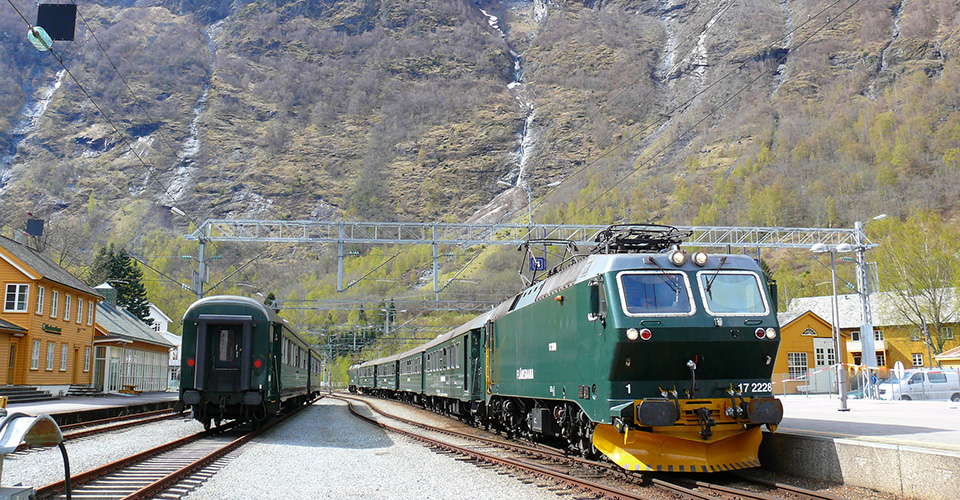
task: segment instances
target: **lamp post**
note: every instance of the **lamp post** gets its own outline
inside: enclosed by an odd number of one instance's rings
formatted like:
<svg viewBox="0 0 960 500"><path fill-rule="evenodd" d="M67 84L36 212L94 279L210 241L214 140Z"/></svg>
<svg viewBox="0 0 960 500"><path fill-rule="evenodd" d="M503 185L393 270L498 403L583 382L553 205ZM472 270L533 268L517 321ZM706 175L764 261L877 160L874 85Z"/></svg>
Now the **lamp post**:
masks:
<svg viewBox="0 0 960 500"><path fill-rule="evenodd" d="M863 229L868 223L886 218L886 214L880 214L866 222L855 222L855 233L856 241L855 252L857 271L857 287L859 292L861 304L861 323L860 334L862 351L861 355L862 363L867 367L868 373L866 379L867 393L869 398L873 398L872 376L877 367L877 361L875 341L869 300L870 292L867 272L865 237Z"/></svg>
<svg viewBox="0 0 960 500"><path fill-rule="evenodd" d="M838 391L841 401L841 406L838 411L848 411L846 387L847 382L846 373L841 357L841 348L839 324L839 318L838 299L836 281L835 259L837 252L848 252L853 249L849 244L843 243L833 248L828 247L822 243L817 243L810 248L811 253L830 253L831 261L831 271L833 295L832 302L832 332L834 344L836 360L838 361Z"/></svg>

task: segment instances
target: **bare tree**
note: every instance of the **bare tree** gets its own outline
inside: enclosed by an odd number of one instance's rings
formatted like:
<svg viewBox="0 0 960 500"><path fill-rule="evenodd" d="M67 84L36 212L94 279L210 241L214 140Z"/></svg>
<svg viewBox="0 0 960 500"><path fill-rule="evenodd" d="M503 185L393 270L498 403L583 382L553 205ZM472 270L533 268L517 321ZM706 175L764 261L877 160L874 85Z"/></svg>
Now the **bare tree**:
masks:
<svg viewBox="0 0 960 500"><path fill-rule="evenodd" d="M893 221L882 226L887 229L880 245L878 263L882 287L894 296L889 306L897 314L921 331L934 354L942 353L949 336L943 327L957 322L960 305L955 288L960 280L960 258L956 253L960 239L957 231L934 212L921 212L901 221Z"/></svg>

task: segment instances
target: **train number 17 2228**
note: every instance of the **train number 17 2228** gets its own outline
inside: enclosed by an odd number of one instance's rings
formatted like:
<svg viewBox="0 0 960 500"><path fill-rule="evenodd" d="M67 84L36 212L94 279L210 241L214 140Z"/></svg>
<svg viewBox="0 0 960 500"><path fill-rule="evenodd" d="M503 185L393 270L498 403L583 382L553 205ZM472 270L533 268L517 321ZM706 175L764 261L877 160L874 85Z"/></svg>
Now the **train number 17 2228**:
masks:
<svg viewBox="0 0 960 500"><path fill-rule="evenodd" d="M760 383L742 383L738 384L737 388L737 392L744 393L772 393L772 382L762 382Z"/></svg>

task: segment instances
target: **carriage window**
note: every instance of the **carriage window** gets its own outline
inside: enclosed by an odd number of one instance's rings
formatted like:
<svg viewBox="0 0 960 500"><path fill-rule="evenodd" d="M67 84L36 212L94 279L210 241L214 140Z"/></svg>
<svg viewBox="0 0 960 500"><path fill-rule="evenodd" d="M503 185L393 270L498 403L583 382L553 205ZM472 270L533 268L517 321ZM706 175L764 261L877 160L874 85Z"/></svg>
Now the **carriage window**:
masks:
<svg viewBox="0 0 960 500"><path fill-rule="evenodd" d="M219 346L218 359L221 361L234 361L236 357L235 342L235 331L228 329L221 329L219 337Z"/></svg>
<svg viewBox="0 0 960 500"><path fill-rule="evenodd" d="M755 273L726 271L722 272L708 271L699 272L701 292L707 310L712 314L747 314L762 315L767 313L767 307L761 290L759 277Z"/></svg>
<svg viewBox="0 0 960 500"><path fill-rule="evenodd" d="M629 315L684 315L693 313L692 302L687 284L686 276L682 273L658 272L647 273L623 273L618 276L620 291L624 312Z"/></svg>

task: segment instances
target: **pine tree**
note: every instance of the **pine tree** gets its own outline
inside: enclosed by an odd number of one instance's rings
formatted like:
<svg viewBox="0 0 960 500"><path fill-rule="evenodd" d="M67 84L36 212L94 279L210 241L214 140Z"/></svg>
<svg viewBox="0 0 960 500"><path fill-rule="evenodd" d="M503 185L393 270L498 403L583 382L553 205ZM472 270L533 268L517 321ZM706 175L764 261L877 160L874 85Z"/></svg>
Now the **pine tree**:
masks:
<svg viewBox="0 0 960 500"><path fill-rule="evenodd" d="M143 283L143 274L136 262L125 249L116 250L112 243L107 247L102 247L95 256L88 283L94 286L105 282L111 285L117 292L117 305L122 307L149 326L153 324L153 319L149 317L149 306L145 287Z"/></svg>

